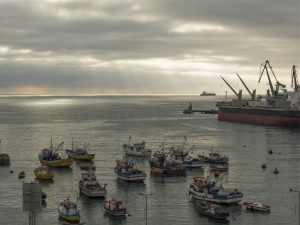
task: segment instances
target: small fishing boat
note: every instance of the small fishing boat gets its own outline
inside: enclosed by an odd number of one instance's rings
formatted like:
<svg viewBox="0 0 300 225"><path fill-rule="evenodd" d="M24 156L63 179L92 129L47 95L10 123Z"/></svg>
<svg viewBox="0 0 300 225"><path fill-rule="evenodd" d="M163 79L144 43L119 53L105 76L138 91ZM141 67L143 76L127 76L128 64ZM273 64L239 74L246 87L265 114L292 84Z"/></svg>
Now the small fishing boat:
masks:
<svg viewBox="0 0 300 225"><path fill-rule="evenodd" d="M18 176L18 178L24 178L25 176L25 172L23 171L21 171Z"/></svg>
<svg viewBox="0 0 300 225"><path fill-rule="evenodd" d="M10 162L10 156L8 154L2 153L0 155L0 164L9 164Z"/></svg>
<svg viewBox="0 0 300 225"><path fill-rule="evenodd" d="M122 202L115 199L110 199L112 200L104 200L103 202L103 206L106 212L112 215L117 216L125 216L126 214L126 208L123 208L119 207L123 204Z"/></svg>
<svg viewBox="0 0 300 225"><path fill-rule="evenodd" d="M46 166L55 167L68 167L72 165L73 163L73 159L62 159L56 152L59 148L63 146L64 142L63 142L55 149L53 149L52 142L52 138L50 148L46 149L43 149L41 153L39 155L39 159L42 165Z"/></svg>
<svg viewBox="0 0 300 225"><path fill-rule="evenodd" d="M88 164L87 164L83 166L80 166L81 169L86 170L94 170L97 168L94 166L92 166Z"/></svg>
<svg viewBox="0 0 300 225"><path fill-rule="evenodd" d="M203 201L199 201L198 204L198 208L199 212L203 214L214 218L221 219L225 219L230 215L229 212L219 205L211 204L207 203Z"/></svg>
<svg viewBox="0 0 300 225"><path fill-rule="evenodd" d="M54 177L54 173L51 173L49 167L47 166L40 166L34 170L34 173L37 178L45 180L53 179Z"/></svg>
<svg viewBox="0 0 300 225"><path fill-rule="evenodd" d="M218 153L220 152L212 152L214 153L209 153L209 156L205 156L203 152L203 155L198 155L199 158L204 160L206 162L224 163L228 163L229 159L227 156L223 155L223 156Z"/></svg>
<svg viewBox="0 0 300 225"><path fill-rule="evenodd" d="M254 203L244 202L243 205L246 205L247 210L248 209L262 211L270 211L271 206L263 205L261 203L255 202Z"/></svg>
<svg viewBox="0 0 300 225"><path fill-rule="evenodd" d="M41 196L41 200L44 201L45 201L47 196L45 192L43 191L42 190Z"/></svg>
<svg viewBox="0 0 300 225"><path fill-rule="evenodd" d="M193 177L193 182L189 185L188 189L189 193L193 198L201 200L204 200L208 202L230 204L235 204L241 201L241 200L243 196L242 192L236 189L225 189L222 185L222 180L227 173L224 173L219 179L213 182L212 183L208 176L208 178L200 177ZM220 181L221 181L219 186L215 185Z"/></svg>
<svg viewBox="0 0 300 225"><path fill-rule="evenodd" d="M131 135L129 138L129 143L128 145L126 144L123 145L123 149L126 154L136 156L140 156L144 157L151 156L152 152L149 148L145 148L145 141L138 143L133 143L133 145L132 146L130 142L131 138Z"/></svg>
<svg viewBox="0 0 300 225"><path fill-rule="evenodd" d="M107 184L104 184L103 188L98 182L94 173L90 171L89 173L82 173L82 178L79 182L78 184L80 191L84 194L89 197L104 197L107 193L106 188Z"/></svg>
<svg viewBox="0 0 300 225"><path fill-rule="evenodd" d="M146 179L147 175L146 175L145 171L137 169L137 168L132 160L130 163L126 157L122 158L124 159L120 159L116 160L116 166L114 170L117 177L123 180L128 181L137 182L141 182Z"/></svg>
<svg viewBox="0 0 300 225"><path fill-rule="evenodd" d="M73 148L74 144L72 138L72 149L70 150L66 149L66 152L69 158L75 159L78 160L91 160L95 158L95 154L89 154L87 151L89 144L90 143L85 143L83 148Z"/></svg>
<svg viewBox="0 0 300 225"><path fill-rule="evenodd" d="M200 168L204 166L205 164L204 160L202 159L200 159L194 158L188 155L190 150L191 150L194 146L188 151L184 152L183 150L178 150L180 149L174 150L172 150L172 154L170 156L170 160L174 162L182 164L188 168Z"/></svg>
<svg viewBox="0 0 300 225"><path fill-rule="evenodd" d="M225 171L229 170L228 169L228 167L224 167L219 165L213 166L212 164L210 167L210 170Z"/></svg>
<svg viewBox="0 0 300 225"><path fill-rule="evenodd" d="M69 221L79 221L81 216L77 210L77 204L72 201L71 201L68 199L66 199L58 204L58 211L60 216L65 219Z"/></svg>

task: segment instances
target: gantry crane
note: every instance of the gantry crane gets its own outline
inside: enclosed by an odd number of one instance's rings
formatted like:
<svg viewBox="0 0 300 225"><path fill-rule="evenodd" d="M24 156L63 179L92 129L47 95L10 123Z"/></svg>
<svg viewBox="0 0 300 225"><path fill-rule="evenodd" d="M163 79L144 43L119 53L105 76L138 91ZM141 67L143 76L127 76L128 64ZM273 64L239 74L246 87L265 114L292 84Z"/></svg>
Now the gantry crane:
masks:
<svg viewBox="0 0 300 225"><path fill-rule="evenodd" d="M238 74L236 73L239 78L246 89L250 95L252 100L255 100L256 96L256 90L257 89L253 90L252 94L251 92L244 82Z"/></svg>
<svg viewBox="0 0 300 225"><path fill-rule="evenodd" d="M224 81L230 88L235 94L238 98L240 101L242 98L242 89L238 91L240 92L238 93L236 92L225 79L221 76L221 77Z"/></svg>

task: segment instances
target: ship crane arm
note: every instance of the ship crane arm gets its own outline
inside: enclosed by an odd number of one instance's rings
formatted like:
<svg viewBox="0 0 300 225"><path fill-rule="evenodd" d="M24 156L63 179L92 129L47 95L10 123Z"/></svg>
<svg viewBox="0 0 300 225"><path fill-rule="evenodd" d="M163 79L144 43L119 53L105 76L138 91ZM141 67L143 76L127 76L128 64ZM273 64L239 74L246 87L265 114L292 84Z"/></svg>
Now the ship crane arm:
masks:
<svg viewBox="0 0 300 225"><path fill-rule="evenodd" d="M221 77L224 81L235 94L238 98L239 99L241 99L242 95L242 90L239 91L239 94L235 91L227 81L221 76Z"/></svg>
<svg viewBox="0 0 300 225"><path fill-rule="evenodd" d="M255 101L256 90L252 91L254 92L252 94L251 92L247 86L238 74L236 73L242 83L250 95L253 101L254 99Z"/></svg>
<svg viewBox="0 0 300 225"><path fill-rule="evenodd" d="M293 82L294 84L294 90L296 91L300 90L300 88L297 76L296 67L297 66L293 65L291 73L292 77L292 82L291 87L293 87Z"/></svg>

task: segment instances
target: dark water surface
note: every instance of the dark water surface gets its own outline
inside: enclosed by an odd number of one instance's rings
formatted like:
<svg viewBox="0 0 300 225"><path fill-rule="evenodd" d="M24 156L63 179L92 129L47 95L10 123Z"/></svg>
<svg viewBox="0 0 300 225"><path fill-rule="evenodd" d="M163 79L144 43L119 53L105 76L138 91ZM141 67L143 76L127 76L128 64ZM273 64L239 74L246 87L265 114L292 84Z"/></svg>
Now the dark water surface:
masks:
<svg viewBox="0 0 300 225"><path fill-rule="evenodd" d="M79 193L78 182L81 178L80 166L86 163L75 161L71 168L51 169L55 174L54 181L42 181L42 188L47 194L47 202L36 219L36 223L45 225L60 224L65 221L58 216L57 204L69 196L75 201L79 196L78 207L83 220L88 224L146 224L145 215L146 197L137 193L152 194L147 200L148 224L164 225L201 224L298 224L299 212L294 209L299 206L297 192L290 192L289 187L299 191L299 128L289 128L262 126L218 121L217 115L191 114L181 113L192 101L194 109L214 109L217 100L224 100L224 97L173 96L36 96L0 96L0 127L1 151L9 154L11 158L11 166L0 166L0 224L28 224L28 216L22 210L22 183L36 180L33 170L39 166L38 153L50 144L51 136L55 147L64 141L64 148L71 148L72 136L77 147L82 147L85 142L90 143L90 152L95 153L96 157L93 163L96 167L96 175L101 184L107 183L108 198L116 197L123 200L131 216L124 218L115 218L105 213L102 205L103 199L90 199ZM225 207L233 216L224 221L216 220L197 213L196 201L191 201L187 188L193 176L206 175L208 165L203 169L188 169L186 176L151 176L148 158L135 158L138 168L145 170L148 176L144 183L128 183L117 179L114 173L115 161L123 156L122 145L127 142L130 135L135 142L146 140L146 146L154 150L159 150L159 143L164 142L166 147L176 146L182 143L184 134L188 138L187 147L195 145L195 153L209 153L211 148L230 157L228 178L225 187L236 188L243 192L244 198L240 204ZM244 209L242 205L244 201L251 202L257 201L271 206L271 213L252 212ZM23 170L27 173L25 179L18 179L18 173ZM276 166L280 172L276 176L273 172ZM261 168L261 164L267 164L266 170ZM268 154L268 150L273 150L274 154ZM9 170L15 171L12 175Z"/></svg>

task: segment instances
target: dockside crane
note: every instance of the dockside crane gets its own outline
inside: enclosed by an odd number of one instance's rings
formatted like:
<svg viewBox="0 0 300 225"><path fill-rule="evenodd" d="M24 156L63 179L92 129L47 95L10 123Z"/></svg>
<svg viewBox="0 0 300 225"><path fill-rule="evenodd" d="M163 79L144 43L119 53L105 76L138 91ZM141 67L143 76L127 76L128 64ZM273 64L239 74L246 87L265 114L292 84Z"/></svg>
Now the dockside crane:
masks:
<svg viewBox="0 0 300 225"><path fill-rule="evenodd" d="M252 100L255 100L256 98L256 90L257 89L253 90L252 94L251 92L244 82L238 74L236 73L239 78L246 89L250 95Z"/></svg>
<svg viewBox="0 0 300 225"><path fill-rule="evenodd" d="M238 94L225 79L221 76L221 77L224 81L235 94L238 98L240 101L242 98L242 89L238 91L240 92Z"/></svg>
<svg viewBox="0 0 300 225"><path fill-rule="evenodd" d="M261 71L260 73L259 81L258 81L259 83L264 72L265 71L266 71L268 78L269 83L272 95L273 98L277 98L278 97L278 93L279 89L285 90L283 89L287 86L283 84L278 81L275 75L275 74L272 69L268 60L265 61L265 62L261 64L261 68L263 67L263 68L262 72L261 69L259 70ZM275 78L276 82L276 89L274 90L271 80L268 70L267 66L268 66L272 73Z"/></svg>
<svg viewBox="0 0 300 225"><path fill-rule="evenodd" d="M293 65L291 73L292 79L291 87L293 87L293 83L294 85L294 90L295 92L299 90L300 90L300 86L298 81L296 67L297 66Z"/></svg>

